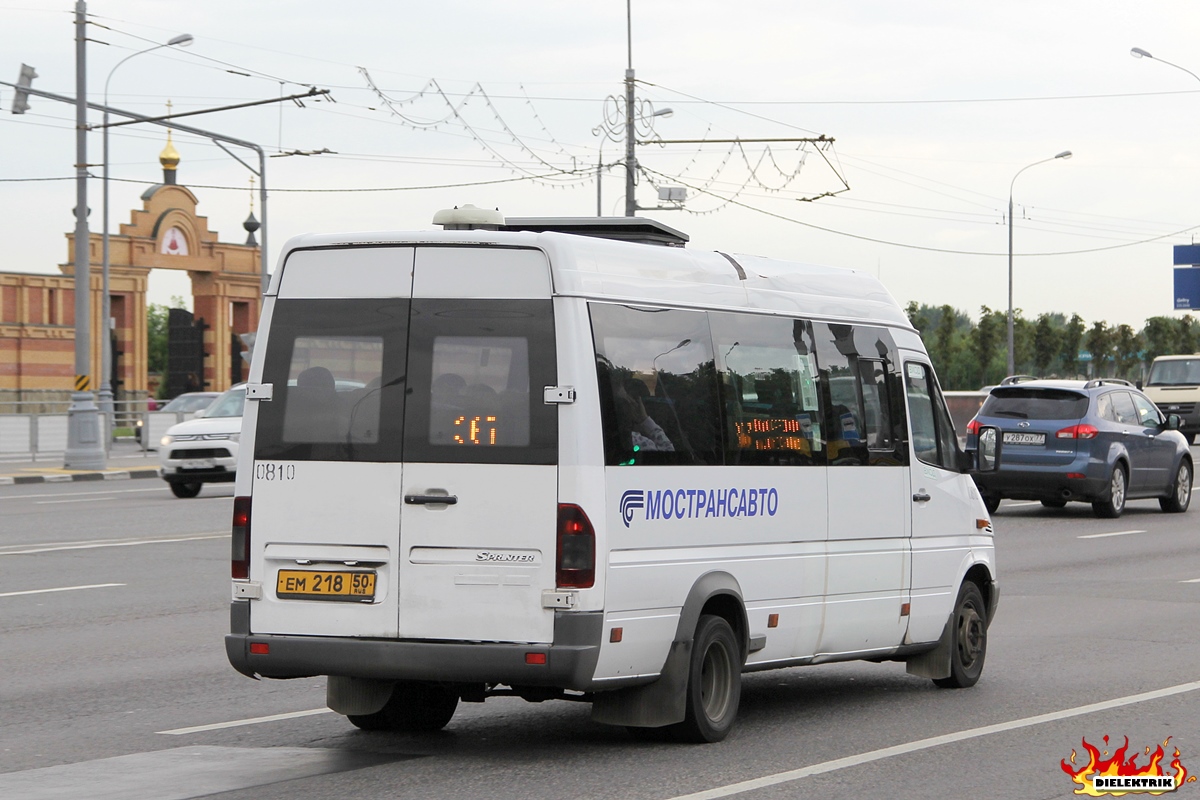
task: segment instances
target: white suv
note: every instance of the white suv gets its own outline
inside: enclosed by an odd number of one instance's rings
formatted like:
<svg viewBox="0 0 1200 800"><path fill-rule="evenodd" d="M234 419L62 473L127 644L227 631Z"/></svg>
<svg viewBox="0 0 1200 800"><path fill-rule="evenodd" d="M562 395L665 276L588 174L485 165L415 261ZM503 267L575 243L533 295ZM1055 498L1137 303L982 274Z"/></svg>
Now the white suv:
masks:
<svg viewBox="0 0 1200 800"><path fill-rule="evenodd" d="M204 482L234 482L244 402L246 393L245 384L239 384L226 391L193 419L172 426L161 439L159 451L162 478L167 481L176 497L191 498L198 495Z"/></svg>

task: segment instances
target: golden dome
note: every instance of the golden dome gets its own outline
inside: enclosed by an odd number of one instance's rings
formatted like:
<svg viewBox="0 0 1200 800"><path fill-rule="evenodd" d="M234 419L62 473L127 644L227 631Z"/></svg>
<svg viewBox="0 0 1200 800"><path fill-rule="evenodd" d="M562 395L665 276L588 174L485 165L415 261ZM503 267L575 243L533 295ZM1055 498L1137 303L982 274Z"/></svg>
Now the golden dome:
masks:
<svg viewBox="0 0 1200 800"><path fill-rule="evenodd" d="M172 143L170 130L168 128L168 140L166 146L160 154L159 159L164 170L175 170L181 159L180 155L174 147Z"/></svg>

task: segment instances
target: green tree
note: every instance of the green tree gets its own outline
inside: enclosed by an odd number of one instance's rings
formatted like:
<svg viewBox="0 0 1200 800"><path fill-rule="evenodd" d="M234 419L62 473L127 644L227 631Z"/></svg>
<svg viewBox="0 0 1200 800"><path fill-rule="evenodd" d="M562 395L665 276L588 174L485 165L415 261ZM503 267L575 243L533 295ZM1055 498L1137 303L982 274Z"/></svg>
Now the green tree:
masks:
<svg viewBox="0 0 1200 800"><path fill-rule="evenodd" d="M168 307L164 305L151 303L147 307L148 368L149 372L158 373L165 376L167 367L168 355Z"/></svg>
<svg viewBox="0 0 1200 800"><path fill-rule="evenodd" d="M1183 354L1191 354L1200 351L1200 329L1197 325L1195 320L1190 314L1176 320L1178 334L1177 339L1177 348L1176 353Z"/></svg>
<svg viewBox="0 0 1200 800"><path fill-rule="evenodd" d="M1033 361L1036 374L1042 377L1046 376L1051 365L1059 354L1059 336L1049 314L1044 313L1038 316L1034 332L1033 351Z"/></svg>
<svg viewBox="0 0 1200 800"><path fill-rule="evenodd" d="M1092 361L1094 368L1093 377L1104 377L1109 375L1109 362L1112 358L1115 342L1115 332L1103 321L1096 321L1086 336L1086 346L1092 356Z"/></svg>
<svg viewBox="0 0 1200 800"><path fill-rule="evenodd" d="M1078 355L1083 342L1084 333L1086 329L1084 322L1078 314L1074 314L1066 325L1062 336L1061 353L1065 373L1064 377L1073 378L1079 374L1079 362Z"/></svg>
<svg viewBox="0 0 1200 800"><path fill-rule="evenodd" d="M1178 334L1175 318L1163 316L1157 316L1147 319L1141 333L1145 346L1145 355L1148 360L1152 360L1158 356L1178 353Z"/></svg>
<svg viewBox="0 0 1200 800"><path fill-rule="evenodd" d="M930 327L930 320L924 311L925 306L920 306L914 301L910 301L905 308L905 312L910 322L923 337L925 332Z"/></svg>
<svg viewBox="0 0 1200 800"><path fill-rule="evenodd" d="M1033 324L1022 316L1019 311L1014 311L1014 371L1019 374L1027 374L1033 371L1035 355L1034 342L1035 329ZM1007 328L1007 320L1005 322Z"/></svg>
<svg viewBox="0 0 1200 800"><path fill-rule="evenodd" d="M1117 377L1135 381L1141 378L1141 362L1140 355L1143 345L1141 336L1133 330L1129 324L1121 324L1115 331L1115 349L1117 373Z"/></svg>
<svg viewBox="0 0 1200 800"><path fill-rule="evenodd" d="M978 381L980 386L990 383L996 383L1004 371L1002 366L999 377L992 368L992 360L1004 352L1003 345L1006 327L1005 315L986 306L981 306L981 316L979 322L970 334L970 349L975 357Z"/></svg>

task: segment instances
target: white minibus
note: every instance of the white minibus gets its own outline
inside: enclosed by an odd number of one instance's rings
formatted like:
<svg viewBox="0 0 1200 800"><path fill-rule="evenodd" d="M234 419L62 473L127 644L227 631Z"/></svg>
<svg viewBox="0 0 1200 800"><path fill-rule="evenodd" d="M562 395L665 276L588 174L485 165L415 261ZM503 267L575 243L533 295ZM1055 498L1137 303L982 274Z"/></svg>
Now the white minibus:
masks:
<svg viewBox="0 0 1200 800"><path fill-rule="evenodd" d="M232 613L226 653L235 668L248 676L281 679L327 675L327 705L364 730L437 730L448 724L458 704L502 695L590 702L594 721L637 728L664 728L683 741L718 742L735 722L744 672L857 659L906 662L908 671L946 687L969 687L979 679L998 596L991 521L969 473L994 468L1000 455L994 429L984 430L975 455L963 454L921 339L883 285L867 273L685 248L686 235L646 218L512 219L466 207L435 216L443 231L299 236L286 243L267 293L251 366L236 482L232 544Z"/></svg>

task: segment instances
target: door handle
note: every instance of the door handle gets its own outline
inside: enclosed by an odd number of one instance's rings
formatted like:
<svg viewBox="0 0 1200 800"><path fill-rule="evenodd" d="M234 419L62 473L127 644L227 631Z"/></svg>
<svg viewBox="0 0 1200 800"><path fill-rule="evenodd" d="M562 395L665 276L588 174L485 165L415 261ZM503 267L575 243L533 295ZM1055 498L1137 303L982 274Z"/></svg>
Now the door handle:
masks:
<svg viewBox="0 0 1200 800"><path fill-rule="evenodd" d="M912 499L916 502L926 502L931 500L931 496L928 494L923 492L920 492L913 494Z"/></svg>
<svg viewBox="0 0 1200 800"><path fill-rule="evenodd" d="M453 495L405 495L404 500L405 504L436 504L453 505L457 503L457 497Z"/></svg>

